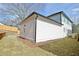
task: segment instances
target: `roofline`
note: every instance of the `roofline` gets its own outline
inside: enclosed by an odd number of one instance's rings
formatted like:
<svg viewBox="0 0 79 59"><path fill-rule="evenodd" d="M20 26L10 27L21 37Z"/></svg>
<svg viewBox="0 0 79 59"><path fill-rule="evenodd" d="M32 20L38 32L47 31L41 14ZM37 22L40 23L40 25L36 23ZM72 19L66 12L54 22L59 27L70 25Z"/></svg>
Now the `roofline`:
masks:
<svg viewBox="0 0 79 59"><path fill-rule="evenodd" d="M58 12L57 12L47 16L48 17L50 17L57 14L62 13L62 11Z"/></svg>
<svg viewBox="0 0 79 59"><path fill-rule="evenodd" d="M48 19L57 23L61 25L63 25L63 24L56 21L47 17L40 14L36 12L32 12L38 15Z"/></svg>
<svg viewBox="0 0 79 59"><path fill-rule="evenodd" d="M31 13L31 14L27 16L24 20L21 20L23 21L18 24L20 24L27 19L34 14L36 13L34 12Z"/></svg>
<svg viewBox="0 0 79 59"><path fill-rule="evenodd" d="M48 19L57 23L61 25L63 25L63 24L56 21L47 17L40 14L36 12L33 12L25 18L21 23L20 21L20 24L27 19L34 14L41 16Z"/></svg>
<svg viewBox="0 0 79 59"><path fill-rule="evenodd" d="M72 23L74 22L72 21L71 20L63 11L61 12L67 19L68 17L68 20Z"/></svg>
<svg viewBox="0 0 79 59"><path fill-rule="evenodd" d="M74 21L70 21L72 20L62 11L55 13L48 16L49 17L53 16L57 14L62 13L67 19L68 17L68 19L72 24L73 22Z"/></svg>

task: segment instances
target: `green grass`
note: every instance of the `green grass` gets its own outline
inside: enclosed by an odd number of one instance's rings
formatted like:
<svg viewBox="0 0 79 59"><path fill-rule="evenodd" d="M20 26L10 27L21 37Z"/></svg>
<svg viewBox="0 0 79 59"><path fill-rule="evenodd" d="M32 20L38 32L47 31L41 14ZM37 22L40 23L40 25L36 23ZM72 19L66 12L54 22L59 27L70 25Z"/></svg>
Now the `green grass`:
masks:
<svg viewBox="0 0 79 59"><path fill-rule="evenodd" d="M55 55L51 53L42 49L41 48L36 46L35 47L31 44L33 43L31 43L27 40L23 40L17 37L17 34L11 32L7 32L5 37L3 37L0 41L0 55L5 56L42 56L47 55L45 56L51 55Z"/></svg>
<svg viewBox="0 0 79 59"><path fill-rule="evenodd" d="M60 39L52 41L47 42L47 44L40 45L41 48L45 50L53 53L57 55L62 56L62 55L65 56L78 56L79 54L79 42L75 39L67 38L63 38L65 39Z"/></svg>

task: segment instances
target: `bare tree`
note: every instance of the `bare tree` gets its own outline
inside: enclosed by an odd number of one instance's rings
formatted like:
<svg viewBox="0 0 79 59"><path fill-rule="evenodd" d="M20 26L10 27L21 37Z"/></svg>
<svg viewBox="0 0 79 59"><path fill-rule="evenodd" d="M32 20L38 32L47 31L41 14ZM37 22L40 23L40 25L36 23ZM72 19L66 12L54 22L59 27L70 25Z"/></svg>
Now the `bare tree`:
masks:
<svg viewBox="0 0 79 59"><path fill-rule="evenodd" d="M33 4L35 3L25 3L27 4L21 3L6 3L1 5L5 6L2 8L0 8L0 14L8 15L15 16L16 17L15 21L11 21L16 23L17 21L17 24L22 21L26 16L27 18L27 14L28 15L34 11L41 10L39 9L44 9L46 7L44 5L46 4L37 3ZM10 19L8 16L7 19ZM12 19L11 18L11 20L12 20Z"/></svg>

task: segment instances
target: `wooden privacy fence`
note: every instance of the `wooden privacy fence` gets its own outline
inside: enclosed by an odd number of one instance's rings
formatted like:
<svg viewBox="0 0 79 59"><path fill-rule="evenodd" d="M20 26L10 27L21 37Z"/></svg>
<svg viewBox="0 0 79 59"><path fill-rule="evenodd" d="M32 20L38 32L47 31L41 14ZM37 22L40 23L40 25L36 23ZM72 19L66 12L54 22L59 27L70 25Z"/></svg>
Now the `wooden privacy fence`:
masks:
<svg viewBox="0 0 79 59"><path fill-rule="evenodd" d="M5 32L0 32L0 41L1 39L2 38L5 36Z"/></svg>
<svg viewBox="0 0 79 59"><path fill-rule="evenodd" d="M0 30L12 31L18 33L19 33L19 31L17 27L9 26L4 25L0 25Z"/></svg>

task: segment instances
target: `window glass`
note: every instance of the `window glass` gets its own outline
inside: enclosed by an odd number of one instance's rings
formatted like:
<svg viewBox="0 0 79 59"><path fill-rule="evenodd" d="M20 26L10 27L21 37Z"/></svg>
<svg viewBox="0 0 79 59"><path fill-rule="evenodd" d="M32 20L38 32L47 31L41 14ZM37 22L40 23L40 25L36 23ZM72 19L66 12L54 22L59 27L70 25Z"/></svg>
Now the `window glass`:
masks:
<svg viewBox="0 0 79 59"><path fill-rule="evenodd" d="M63 29L64 31L65 33L65 28Z"/></svg>

